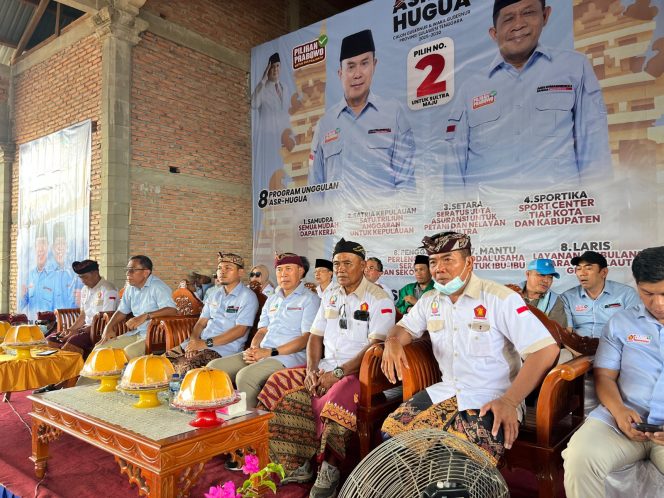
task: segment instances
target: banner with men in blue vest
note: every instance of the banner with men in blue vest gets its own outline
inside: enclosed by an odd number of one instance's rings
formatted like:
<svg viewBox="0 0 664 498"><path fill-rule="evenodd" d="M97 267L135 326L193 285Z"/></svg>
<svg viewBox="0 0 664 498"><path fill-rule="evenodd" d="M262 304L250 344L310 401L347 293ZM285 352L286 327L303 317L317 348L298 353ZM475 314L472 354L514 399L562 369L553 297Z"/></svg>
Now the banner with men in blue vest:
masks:
<svg viewBox="0 0 664 498"><path fill-rule="evenodd" d="M588 1L523 0L496 24L501 3L470 0L375 0L252 49L251 63L254 238L254 261L268 263L275 252L292 251L314 258L330 258L333 242L343 237L361 242L370 254L383 260L385 281L395 289L412 280L413 262L423 236L451 229L472 235L478 273L503 281L520 282L529 259L551 258L564 275L560 286L576 284L570 259L588 249L607 255L612 279L629 281L629 266L638 249L662 241L664 162L664 103L656 97L664 90L664 54L654 45L664 34L664 13L636 0Z"/></svg>

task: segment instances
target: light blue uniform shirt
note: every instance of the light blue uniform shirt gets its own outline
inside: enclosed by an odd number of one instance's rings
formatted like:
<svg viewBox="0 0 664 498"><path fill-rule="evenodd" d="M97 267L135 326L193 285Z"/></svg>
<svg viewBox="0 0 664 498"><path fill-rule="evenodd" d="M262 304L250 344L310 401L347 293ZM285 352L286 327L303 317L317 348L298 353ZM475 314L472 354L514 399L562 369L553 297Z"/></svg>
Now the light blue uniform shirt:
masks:
<svg viewBox="0 0 664 498"><path fill-rule="evenodd" d="M312 145L313 164L309 177L309 184L316 184L339 181L345 195L351 198L365 199L368 191L373 191L383 195L397 189L414 188L415 184L413 162L415 147L413 131L400 104L395 99L384 99L370 93L364 109L356 116L348 106L344 99L329 109L319 121Z"/></svg>
<svg viewBox="0 0 664 498"><path fill-rule="evenodd" d="M239 283L228 295L224 286L220 287L206 303L202 309L201 317L210 319L201 334L202 341L222 334L236 325L242 325L248 327L245 334L232 342L210 348L222 356L227 356L243 351L250 329L253 325L258 309L258 299L253 291ZM186 347L187 341L183 341L182 348Z"/></svg>
<svg viewBox="0 0 664 498"><path fill-rule="evenodd" d="M176 305L172 298L172 291L164 282L157 277L151 274L141 289L133 286L127 286L118 306L118 311L124 314L132 313L135 316L137 316L169 307L176 308ZM145 337L150 320L147 320L136 329L127 332L125 335L130 336L139 334Z"/></svg>
<svg viewBox="0 0 664 498"><path fill-rule="evenodd" d="M617 383L621 397L625 405L639 413L643 420L651 424L664 425L664 326L655 319L642 305L616 313L609 321L600 340L594 363L595 367L619 371ZM618 430L614 418L604 406L600 405L590 413L589 417L598 419Z"/></svg>
<svg viewBox="0 0 664 498"><path fill-rule="evenodd" d="M580 285L567 290L561 295L566 313L568 326L572 327L578 335L599 338L605 325L611 317L620 311L641 304L638 294L632 287L606 279L602 293L594 300L589 297Z"/></svg>
<svg viewBox="0 0 664 498"><path fill-rule="evenodd" d="M612 171L608 134L607 114L598 81L586 56L576 51L546 48L539 45L520 72L505 61L499 53L484 71L465 80L450 112L444 131L451 155L445 163L445 182L455 184L462 177L467 185L472 186L485 182L495 185L513 186L515 178L520 178L525 174L534 181L533 185L558 183L567 180L578 183L579 179L609 177Z"/></svg>
<svg viewBox="0 0 664 498"><path fill-rule="evenodd" d="M54 278L55 268L55 264L48 260L41 272L35 266L29 273L27 283L27 289L19 304L19 310L28 315L28 319L32 320L36 319L37 311L53 311L55 300L55 283Z"/></svg>
<svg viewBox="0 0 664 498"><path fill-rule="evenodd" d="M260 345L261 348L276 348L301 336L305 333L310 332L311 326L318 310L320 303L318 296L305 287L302 281L294 291L286 297L281 288L277 287L275 291L267 300L262 310L258 328L267 327L267 332ZM287 368L304 365L306 364L306 350L286 355L279 355L272 358L279 361Z"/></svg>
<svg viewBox="0 0 664 498"><path fill-rule="evenodd" d="M54 309L65 308L77 308L75 296L75 291L82 288L82 284L76 274L71 269L58 267L53 274L55 288L54 303Z"/></svg>

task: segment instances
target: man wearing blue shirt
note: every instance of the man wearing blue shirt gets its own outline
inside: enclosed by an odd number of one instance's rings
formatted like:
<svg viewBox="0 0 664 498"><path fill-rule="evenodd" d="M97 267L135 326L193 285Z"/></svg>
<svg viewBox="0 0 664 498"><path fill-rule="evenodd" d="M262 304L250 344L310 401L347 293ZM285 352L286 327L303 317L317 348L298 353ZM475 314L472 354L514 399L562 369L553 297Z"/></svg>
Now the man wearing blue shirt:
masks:
<svg viewBox="0 0 664 498"><path fill-rule="evenodd" d="M340 181L343 194L349 199L364 199L371 194L383 196L397 190L414 188L415 183L412 159L415 151L414 135L400 104L395 100L382 98L372 93L370 89L377 62L371 30L365 30L345 37L342 41L338 74L344 91L344 98L328 110L318 123L312 144L311 155L313 159L309 177L309 184L317 184ZM358 181L358 173L362 174L362 181Z"/></svg>
<svg viewBox="0 0 664 498"><path fill-rule="evenodd" d="M27 282L23 287L21 299L19 303L19 310L27 315L29 319L36 319L38 311L54 311L54 280L53 276L55 269L55 264L48 261L49 239L45 225L41 224L37 226L34 242L34 246L36 262L36 266L29 271Z"/></svg>
<svg viewBox="0 0 664 498"><path fill-rule="evenodd" d="M588 337L599 338L605 325L609 318L619 311L640 304L639 297L632 287L612 281L606 279L609 270L606 258L602 255L594 251L586 251L580 256L572 258L571 263L575 268L575 272L580 284L564 292L561 297L565 308L568 328L580 335Z"/></svg>
<svg viewBox="0 0 664 498"><path fill-rule="evenodd" d="M80 293L81 285L76 276L71 269L66 263L67 247L67 240L65 223L61 221L54 224L53 229L53 243L51 248L56 267L53 275L54 285L54 309L65 308L76 308L80 303ZM79 299L76 299L76 294L79 294Z"/></svg>
<svg viewBox="0 0 664 498"><path fill-rule="evenodd" d="M522 290L521 294L525 302L537 308L562 326L567 328L567 320L563 303L559 295L551 290L552 283L554 278L559 279L560 275L556 270L552 259L540 258L529 262L526 272L526 281L522 282L520 286Z"/></svg>
<svg viewBox="0 0 664 498"><path fill-rule="evenodd" d="M217 276L222 285L213 296L205 303L199 319L194 326L190 337L174 348L166 353L177 372L183 375L189 370L205 366L210 360L235 354L242 350L255 319L258 308L258 299L253 291L240 283L245 273L243 257L233 253L219 253Z"/></svg>
<svg viewBox="0 0 664 498"><path fill-rule="evenodd" d="M564 180L575 184L587 178L605 178L612 175L606 110L598 81L586 56L576 51L548 48L539 44L539 37L552 11L543 0L496 0L494 4L493 25L489 30L490 37L497 43L499 52L488 67L465 81L451 109L444 133L451 155L446 163L444 173L447 187L463 184L472 189L481 184L503 187L513 187L514 179L526 174L535 182L532 186L557 185Z"/></svg>
<svg viewBox="0 0 664 498"><path fill-rule="evenodd" d="M148 326L151 319L177 314L176 306L172 298L172 291L164 282L152 274L153 264L148 256L138 255L130 258L126 270L128 284L117 309L104 329L101 339L95 348L124 348L127 357L131 359L145 354L145 340ZM129 330L124 334L114 338L116 325L126 318L130 313L134 316L125 322Z"/></svg>
<svg viewBox="0 0 664 498"><path fill-rule="evenodd" d="M584 424L573 436L563 454L566 495L570 498L595 498L604 496L604 482L608 473L648 457L660 472L664 473L664 359L662 352L664 346L664 246L644 249L633 260L632 271L642 303L636 307L621 311L610 319L604 331L595 358L595 382L601 405L594 410ZM640 423L647 423L657 427L634 427Z"/></svg>
<svg viewBox="0 0 664 498"><path fill-rule="evenodd" d="M257 403L257 396L270 375L279 370L307 364L305 351L310 329L319 307L320 301L317 295L307 289L302 281L304 274L304 267L301 257L292 253L286 253L278 256L275 260L275 269L278 286L263 306L257 331L249 348L242 353L211 361L209 367L226 371L235 381L238 390L247 393L247 408L254 408Z"/></svg>

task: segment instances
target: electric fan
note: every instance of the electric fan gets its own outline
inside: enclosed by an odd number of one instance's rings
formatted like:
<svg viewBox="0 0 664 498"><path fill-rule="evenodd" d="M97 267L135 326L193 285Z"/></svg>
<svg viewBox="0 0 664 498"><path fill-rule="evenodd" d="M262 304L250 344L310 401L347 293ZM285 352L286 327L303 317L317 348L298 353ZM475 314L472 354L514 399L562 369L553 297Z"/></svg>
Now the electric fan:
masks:
<svg viewBox="0 0 664 498"><path fill-rule="evenodd" d="M501 474L484 454L473 444L441 430L428 429L405 432L383 443L364 458L348 477L339 494L339 498L507 498L509 494L507 486Z"/></svg>

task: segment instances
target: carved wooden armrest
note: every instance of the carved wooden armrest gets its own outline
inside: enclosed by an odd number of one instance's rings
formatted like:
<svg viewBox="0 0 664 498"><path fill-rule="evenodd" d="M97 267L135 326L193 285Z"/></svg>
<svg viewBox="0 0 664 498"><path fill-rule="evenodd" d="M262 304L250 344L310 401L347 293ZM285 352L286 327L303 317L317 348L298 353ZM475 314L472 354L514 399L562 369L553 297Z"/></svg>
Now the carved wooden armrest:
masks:
<svg viewBox="0 0 664 498"><path fill-rule="evenodd" d="M584 392L583 375L592 367L592 357L582 356L560 365L555 366L547 375L542 383L537 403L536 414L537 439L539 444L549 446L554 442L556 428L560 422L583 408L583 396ZM583 417L577 417L580 419L575 423L581 423Z"/></svg>
<svg viewBox="0 0 664 498"><path fill-rule="evenodd" d="M403 348L410 369L402 369L403 379L403 397L404 401L409 399L422 390L442 380L439 366L433 354L430 340L428 336L415 340Z"/></svg>
<svg viewBox="0 0 664 498"><path fill-rule="evenodd" d="M373 395L401 384L399 381L397 384L391 384L384 375L381 369L381 364L384 347L383 342L370 346L364 354L359 373L360 387L360 398L359 403L361 407L368 408L372 406Z"/></svg>
<svg viewBox="0 0 664 498"><path fill-rule="evenodd" d="M593 357L589 356L580 356L560 365L556 366L560 371L560 375L563 380L570 381L583 375L591 369L593 364Z"/></svg>

